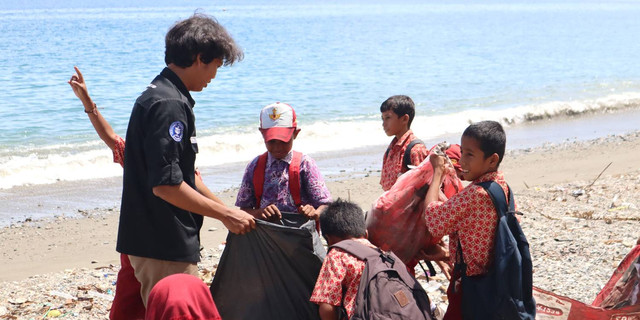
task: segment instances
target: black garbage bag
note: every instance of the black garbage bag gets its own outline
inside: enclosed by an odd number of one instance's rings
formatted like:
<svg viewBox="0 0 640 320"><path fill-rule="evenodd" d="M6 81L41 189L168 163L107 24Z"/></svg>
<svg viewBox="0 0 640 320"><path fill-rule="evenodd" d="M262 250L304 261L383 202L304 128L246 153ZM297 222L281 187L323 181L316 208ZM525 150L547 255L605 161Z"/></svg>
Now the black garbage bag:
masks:
<svg viewBox="0 0 640 320"><path fill-rule="evenodd" d="M223 319L256 319L271 320L294 319L319 319L317 305L309 301L326 253L318 235L315 222L298 213L283 213L283 218L279 224L257 220L256 229L244 235L228 234L227 243L222 255L210 289L215 303Z"/></svg>

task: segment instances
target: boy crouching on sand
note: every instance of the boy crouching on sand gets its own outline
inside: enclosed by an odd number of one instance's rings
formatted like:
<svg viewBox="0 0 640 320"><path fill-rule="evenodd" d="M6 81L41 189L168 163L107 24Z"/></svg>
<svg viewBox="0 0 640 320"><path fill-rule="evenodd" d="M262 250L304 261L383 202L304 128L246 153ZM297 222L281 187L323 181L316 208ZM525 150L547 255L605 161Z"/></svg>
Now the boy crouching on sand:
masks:
<svg viewBox="0 0 640 320"><path fill-rule="evenodd" d="M317 220L320 212L331 200L329 191L313 159L307 155L292 150L294 140L300 131L294 109L288 104L278 102L267 106L262 109L260 117L260 131L263 136L267 152L251 161L247 167L240 187L235 205L257 218L267 220L278 220L282 217L281 212L298 212L311 219Z"/></svg>
<svg viewBox="0 0 640 320"><path fill-rule="evenodd" d="M478 183L489 181L496 181L508 196L508 187L503 175L498 168L504 156L506 140L506 135L501 125L494 121L483 121L470 125L464 132L461 139L460 173L463 179L472 182L468 186L445 202L437 202L439 188L429 188L427 195L426 224L433 236L437 238L449 235L450 264L462 263L458 252L459 244L462 249L462 257L467 266L467 276L486 275L493 261L495 232L498 219L494 205L489 195ZM462 319L460 274L454 270L447 293L449 304L444 320ZM445 159L440 156L432 156L430 160L434 168L433 185L442 184L445 168Z"/></svg>
<svg viewBox="0 0 640 320"><path fill-rule="evenodd" d="M310 300L319 305L319 311L321 319L338 319L338 310L342 305L345 309L350 319L353 315L355 310L355 300L363 271L365 267L365 262L338 248L333 248L327 255L324 261ZM329 246L333 245L343 240L352 239L371 247L376 248L366 238L366 230L363 211L360 207L353 203L338 199L330 204L320 216L320 223L323 236Z"/></svg>

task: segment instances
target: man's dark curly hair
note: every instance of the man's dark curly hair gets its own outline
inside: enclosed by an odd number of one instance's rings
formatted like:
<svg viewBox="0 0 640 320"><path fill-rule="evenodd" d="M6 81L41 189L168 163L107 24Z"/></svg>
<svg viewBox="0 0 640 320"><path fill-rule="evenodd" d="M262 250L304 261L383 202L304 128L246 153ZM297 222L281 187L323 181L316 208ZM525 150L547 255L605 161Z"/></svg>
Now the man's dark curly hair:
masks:
<svg viewBox="0 0 640 320"><path fill-rule="evenodd" d="M184 68L191 66L195 61L198 55L203 63L207 64L216 58L222 59L224 65L228 66L243 59L243 53L224 27L213 17L198 13L189 18L178 22L172 26L166 35L165 40L165 62L167 65L172 64Z"/></svg>

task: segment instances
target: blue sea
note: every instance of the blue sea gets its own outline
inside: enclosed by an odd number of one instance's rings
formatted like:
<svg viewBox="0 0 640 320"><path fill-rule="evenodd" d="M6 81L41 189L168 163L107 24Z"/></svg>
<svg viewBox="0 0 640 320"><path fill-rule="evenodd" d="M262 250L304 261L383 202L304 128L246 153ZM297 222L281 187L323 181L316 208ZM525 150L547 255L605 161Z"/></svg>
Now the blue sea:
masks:
<svg viewBox="0 0 640 320"><path fill-rule="evenodd" d="M200 150L197 161L214 190L237 186L245 163L265 149L257 129L260 107L276 101L288 102L296 109L302 131L293 147L322 159L351 153L356 165L364 163L376 167L389 139L381 129L379 106L388 96L407 94L416 102L417 115L411 128L425 142L458 135L472 121L491 119L500 121L508 128L529 128L542 122L601 115L640 109L640 18L640 1L463 2L459 1L138 1L134 7L125 1L0 1L0 120L0 199L3 216L26 214L11 198L32 186L49 186L38 190L66 190L60 184L68 183L89 185L118 180L123 170L112 162L111 153L98 138L67 82L77 65L82 70L94 101L118 134L124 137L131 108L137 96L164 66L164 35L173 23L200 11L218 18L244 50L245 60L230 67L221 68L216 78L203 92L194 94ZM574 131L557 125L555 131L527 129L513 147L594 134L577 124ZM595 134L600 135L637 130L640 118L629 117L613 126L604 125ZM339 164L327 162L325 168L329 174L343 171ZM113 189L114 197L120 196L117 185Z"/></svg>

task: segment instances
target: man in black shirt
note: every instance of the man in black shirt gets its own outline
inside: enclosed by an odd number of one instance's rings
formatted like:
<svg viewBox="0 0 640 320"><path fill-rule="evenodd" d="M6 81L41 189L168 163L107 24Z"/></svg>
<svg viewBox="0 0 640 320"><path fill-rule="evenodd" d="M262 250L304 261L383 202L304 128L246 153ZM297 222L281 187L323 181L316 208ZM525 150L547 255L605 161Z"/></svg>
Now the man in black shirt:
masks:
<svg viewBox="0 0 640 320"><path fill-rule="evenodd" d="M195 179L194 162L198 150L193 109L195 103L189 91L201 91L215 76L220 65L230 65L242 59L243 54L225 29L212 18L197 14L190 18L179 22L170 29L166 36L165 62L167 66L152 82L136 101L127 128L124 165L123 191L117 245L117 251L128 255L136 277L141 285L141 296L145 305L150 291L155 283L166 276L177 273L190 273L197 276L200 243L199 232L205 215L218 219L232 232L242 234L256 227L253 217L245 212L207 198L197 191L200 181Z"/></svg>

